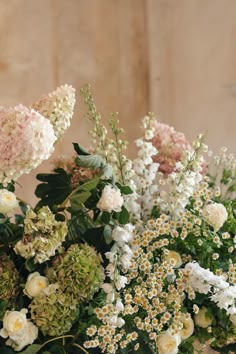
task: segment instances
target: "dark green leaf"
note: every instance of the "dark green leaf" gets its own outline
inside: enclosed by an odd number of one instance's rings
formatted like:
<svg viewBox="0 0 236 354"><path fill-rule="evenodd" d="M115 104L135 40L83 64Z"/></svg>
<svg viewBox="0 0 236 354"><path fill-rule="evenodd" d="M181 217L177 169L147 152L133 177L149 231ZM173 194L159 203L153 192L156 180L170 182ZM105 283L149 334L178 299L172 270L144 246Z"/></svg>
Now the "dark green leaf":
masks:
<svg viewBox="0 0 236 354"><path fill-rule="evenodd" d="M127 224L129 220L129 213L125 207L123 206L122 205L122 210L119 215L119 219L118 219L120 224Z"/></svg>
<svg viewBox="0 0 236 354"><path fill-rule="evenodd" d="M25 264L25 268L31 273L31 272L35 271L36 267L35 263L34 262L33 258L29 258L31 259L26 260Z"/></svg>
<svg viewBox="0 0 236 354"><path fill-rule="evenodd" d="M26 347L28 348L20 353L22 354L34 354L38 353L41 348L41 345L39 344L33 344L28 347Z"/></svg>
<svg viewBox="0 0 236 354"><path fill-rule="evenodd" d="M120 190L122 194L127 195L131 194L133 193L132 189L128 186L124 185L119 184L121 183L116 183L117 186Z"/></svg>
<svg viewBox="0 0 236 354"><path fill-rule="evenodd" d="M16 352L9 348L5 347L0 347L0 353L3 354L15 354Z"/></svg>
<svg viewBox="0 0 236 354"><path fill-rule="evenodd" d="M72 191L72 186L70 177L63 169L59 168L54 170L54 173L46 174L39 174L36 176L39 181L44 182L37 186L35 193L37 197L41 199L35 208L37 209L45 205L52 207L54 204L57 205L61 204L68 197Z"/></svg>
<svg viewBox="0 0 236 354"><path fill-rule="evenodd" d="M107 212L102 212L101 217L101 221L105 224L109 224L111 218L111 214Z"/></svg>
<svg viewBox="0 0 236 354"><path fill-rule="evenodd" d="M77 153L78 155L87 156L85 155L90 155L90 153L83 147L79 144L77 143L73 143L74 149Z"/></svg>

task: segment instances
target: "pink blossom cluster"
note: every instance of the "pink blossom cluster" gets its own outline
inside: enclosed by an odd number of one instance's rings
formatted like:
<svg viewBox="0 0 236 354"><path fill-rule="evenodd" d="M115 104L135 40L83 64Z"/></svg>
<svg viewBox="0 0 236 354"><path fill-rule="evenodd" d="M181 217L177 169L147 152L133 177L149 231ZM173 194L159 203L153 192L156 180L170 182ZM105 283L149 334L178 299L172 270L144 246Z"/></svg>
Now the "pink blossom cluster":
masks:
<svg viewBox="0 0 236 354"><path fill-rule="evenodd" d="M158 150L158 154L153 157L154 162L160 163L159 171L167 175L173 172L175 168L176 163L182 160L184 151L187 150L192 151L192 148L190 144L187 140L184 134L176 131L175 132L174 128L166 124L161 123L155 120L154 125L154 136L152 140L153 146Z"/></svg>
<svg viewBox="0 0 236 354"><path fill-rule="evenodd" d="M53 128L49 120L45 118L39 113L22 105L19 105L13 108L0 108L0 126L1 130L0 139L0 183L6 184L17 179L24 173L29 173L32 169L37 167L42 161L48 158L54 150L53 146L56 140Z"/></svg>

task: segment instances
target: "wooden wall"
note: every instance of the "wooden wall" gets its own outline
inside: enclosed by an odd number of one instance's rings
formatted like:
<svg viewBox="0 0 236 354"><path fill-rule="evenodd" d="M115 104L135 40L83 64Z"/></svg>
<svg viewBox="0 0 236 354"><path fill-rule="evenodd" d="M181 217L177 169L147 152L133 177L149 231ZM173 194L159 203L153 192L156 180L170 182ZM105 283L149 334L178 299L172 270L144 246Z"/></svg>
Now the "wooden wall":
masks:
<svg viewBox="0 0 236 354"><path fill-rule="evenodd" d="M28 104L63 83L72 84L78 91L84 83L91 82L98 107L107 122L110 112L119 111L121 123L126 129L128 139L132 140L139 136L139 127L141 119L147 111L152 110L156 112L160 119L173 125L192 139L200 132L207 132L207 141L213 150L225 144L235 153L236 105L236 0L39 0L0 0L0 105L14 105L20 102ZM72 125L56 150L56 154L67 154L72 152L71 142L78 142L89 146L87 121L83 118L84 108L78 94L78 101ZM19 193L31 201L35 183L34 172L20 179L23 188ZM36 171L46 171L49 167L48 162L41 165ZM134 156L134 144L130 145L130 154Z"/></svg>

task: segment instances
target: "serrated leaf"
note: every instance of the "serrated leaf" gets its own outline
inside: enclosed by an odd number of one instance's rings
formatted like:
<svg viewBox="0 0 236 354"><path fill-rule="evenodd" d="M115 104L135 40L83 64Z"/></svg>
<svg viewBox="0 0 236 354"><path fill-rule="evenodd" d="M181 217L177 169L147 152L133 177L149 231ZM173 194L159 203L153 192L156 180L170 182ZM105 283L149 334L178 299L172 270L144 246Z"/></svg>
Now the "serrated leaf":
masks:
<svg viewBox="0 0 236 354"><path fill-rule="evenodd" d="M90 153L83 147L79 144L77 143L73 143L74 149L77 153L78 155L87 156L85 155L90 155Z"/></svg>
<svg viewBox="0 0 236 354"><path fill-rule="evenodd" d="M83 167L95 169L99 169L105 166L106 164L106 162L104 158L99 155L79 155L75 160L76 164L81 167Z"/></svg>
<svg viewBox="0 0 236 354"><path fill-rule="evenodd" d="M34 354L38 353L42 346L39 344L33 344L28 347L26 347L28 348L20 353L22 354Z"/></svg>

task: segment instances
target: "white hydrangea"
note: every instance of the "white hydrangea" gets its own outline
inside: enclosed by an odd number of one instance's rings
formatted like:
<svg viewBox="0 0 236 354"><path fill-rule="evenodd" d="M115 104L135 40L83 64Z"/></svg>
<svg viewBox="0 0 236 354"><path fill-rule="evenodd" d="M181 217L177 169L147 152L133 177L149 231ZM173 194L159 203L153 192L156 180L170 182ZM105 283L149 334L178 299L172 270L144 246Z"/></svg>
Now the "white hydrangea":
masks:
<svg viewBox="0 0 236 354"><path fill-rule="evenodd" d="M39 113L22 105L15 106L17 107L6 109L0 109L0 126L1 130L0 139L0 182L5 185L13 180L16 180L25 173L29 173L32 169L36 168L42 161L48 159L54 150L54 145L56 138L53 128L49 120L44 117Z"/></svg>

